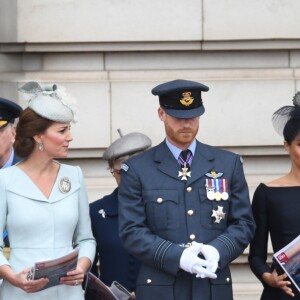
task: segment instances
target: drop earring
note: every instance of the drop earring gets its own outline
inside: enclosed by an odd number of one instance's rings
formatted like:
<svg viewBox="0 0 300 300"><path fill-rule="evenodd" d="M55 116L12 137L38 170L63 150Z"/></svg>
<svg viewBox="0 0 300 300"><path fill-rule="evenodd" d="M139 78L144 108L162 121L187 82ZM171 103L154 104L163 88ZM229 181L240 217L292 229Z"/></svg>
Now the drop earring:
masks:
<svg viewBox="0 0 300 300"><path fill-rule="evenodd" d="M44 151L44 144L43 143L39 143L39 146L38 147L40 151Z"/></svg>

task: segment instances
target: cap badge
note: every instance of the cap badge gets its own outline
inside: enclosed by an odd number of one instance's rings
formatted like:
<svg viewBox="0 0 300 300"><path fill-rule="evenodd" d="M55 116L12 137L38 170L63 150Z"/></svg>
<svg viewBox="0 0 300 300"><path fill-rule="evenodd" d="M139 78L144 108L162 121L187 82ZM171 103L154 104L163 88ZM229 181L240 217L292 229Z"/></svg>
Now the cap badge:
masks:
<svg viewBox="0 0 300 300"><path fill-rule="evenodd" d="M225 218L226 213L223 212L223 207L220 206L219 205L217 210L213 210L213 212L211 216L212 217L216 218L215 219L214 223L220 223L221 220Z"/></svg>
<svg viewBox="0 0 300 300"><path fill-rule="evenodd" d="M181 100L180 98L180 103L185 106L188 106L192 104L194 100L193 96L192 98L191 96L191 92L183 92L182 94L183 98Z"/></svg>
<svg viewBox="0 0 300 300"><path fill-rule="evenodd" d="M5 120L2 120L0 117L0 129L1 129L7 126L9 122Z"/></svg>
<svg viewBox="0 0 300 300"><path fill-rule="evenodd" d="M59 190L63 193L68 193L70 191L71 187L71 183L68 177L62 177L64 178L60 179L59 184L58 182Z"/></svg>

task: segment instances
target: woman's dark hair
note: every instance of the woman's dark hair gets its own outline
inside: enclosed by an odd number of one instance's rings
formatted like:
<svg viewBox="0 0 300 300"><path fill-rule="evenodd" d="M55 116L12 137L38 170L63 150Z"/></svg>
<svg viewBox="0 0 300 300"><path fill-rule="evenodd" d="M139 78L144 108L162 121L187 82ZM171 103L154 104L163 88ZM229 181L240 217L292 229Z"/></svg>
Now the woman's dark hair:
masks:
<svg viewBox="0 0 300 300"><path fill-rule="evenodd" d="M299 118L294 116L290 119L289 119L284 128L283 133L284 139L287 143L289 146L293 141L300 133L300 120Z"/></svg>
<svg viewBox="0 0 300 300"><path fill-rule="evenodd" d="M18 123L16 129L16 136L14 144L14 148L17 155L23 158L29 156L32 152L35 146L35 141L33 137L46 131L54 122L42 117L37 114L32 110L30 108L26 108L20 115Z"/></svg>

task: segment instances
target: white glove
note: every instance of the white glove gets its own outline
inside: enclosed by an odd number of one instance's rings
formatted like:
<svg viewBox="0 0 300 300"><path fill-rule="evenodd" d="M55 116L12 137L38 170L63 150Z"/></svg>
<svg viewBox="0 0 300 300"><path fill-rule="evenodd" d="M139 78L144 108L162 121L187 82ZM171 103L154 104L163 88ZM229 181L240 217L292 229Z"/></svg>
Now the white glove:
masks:
<svg viewBox="0 0 300 300"><path fill-rule="evenodd" d="M193 242L191 246L192 247L187 248L184 250L180 259L180 268L192 274L196 274L196 277L206 278L206 277L214 279L218 276L211 271L211 263L205 260L199 258L198 255L201 251L203 246L204 245L196 242Z"/></svg>
<svg viewBox="0 0 300 300"><path fill-rule="evenodd" d="M218 264L220 257L219 253L215 247L208 245L203 245L201 249L201 253L202 253L206 260L206 261L210 262L210 264L207 268L212 272L215 273L218 267Z"/></svg>

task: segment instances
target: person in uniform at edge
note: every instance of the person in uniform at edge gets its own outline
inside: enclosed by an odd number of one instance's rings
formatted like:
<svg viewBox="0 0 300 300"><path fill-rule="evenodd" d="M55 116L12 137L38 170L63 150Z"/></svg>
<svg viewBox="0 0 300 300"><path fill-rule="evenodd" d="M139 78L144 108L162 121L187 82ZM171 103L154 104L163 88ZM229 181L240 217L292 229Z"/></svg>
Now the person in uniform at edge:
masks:
<svg viewBox="0 0 300 300"><path fill-rule="evenodd" d="M14 153L13 144L15 140L15 128L14 123L16 118L18 118L23 109L17 104L9 100L0 97L0 169L8 167L14 164L20 160Z"/></svg>
<svg viewBox="0 0 300 300"><path fill-rule="evenodd" d="M253 196L252 207L254 218L257 225L257 229L254 237L250 244L249 261L251 269L264 286L260 300L287 300L292 298L300 300L300 293L287 277L281 268L275 268L276 264L269 265L267 261L268 253L268 238L270 234L273 252L275 253L287 245L300 234L300 221L299 217L300 203L300 96L300 92L297 92L293 99L293 105L284 106L280 108L273 114L272 119L273 126L276 132L284 138L284 148L288 153L291 164L291 168L289 172L283 176L267 183L260 183L256 189ZM296 265L294 260L290 260Z"/></svg>
<svg viewBox="0 0 300 300"><path fill-rule="evenodd" d="M93 233L97 243L96 253L96 257L91 271L103 281L106 285L110 286L113 281L117 281L123 285L128 291L135 292L136 280L140 264L136 259L125 250L119 237L118 226L118 187L112 193L90 204L90 213ZM119 186L121 178L120 173L121 164L131 156L141 152L150 147L152 142L150 138L142 133L134 132L124 135L118 130L120 137L116 140L107 148L103 154L103 159L107 160L111 173L114 177L118 186ZM100 275L98 271L98 264L99 264Z"/></svg>
<svg viewBox="0 0 300 300"><path fill-rule="evenodd" d="M16 118L18 118L23 109L17 104L9 100L0 97L0 170L11 166L21 160L15 153L13 146L15 139L15 128L14 124ZM7 257L9 256L9 243L7 233L5 229L3 234L4 242L4 247L5 247L4 251Z"/></svg>
<svg viewBox="0 0 300 300"><path fill-rule="evenodd" d="M81 284L85 274L91 266L95 255L96 242L92 234L89 213L89 206L83 174L79 167L60 163L55 159L66 159L68 152L69 144L73 138L70 131L70 122L76 122L75 101L63 88L55 85L40 86L37 82L28 82L21 87L20 91L30 95L28 106L20 115L16 130L16 136L14 147L17 154L25 159L13 166L0 170L0 231L7 228L11 249L11 253L8 261L2 253L3 243L0 239L0 278L4 278L0 290L0 300L31 300L35 299L60 300L68 299L77 300L83 300L84 296ZM54 259L70 253L77 245L79 249L79 256L76 268L60 278L60 284L52 287L47 288L48 278L33 280L29 279L30 271L35 262Z"/></svg>
<svg viewBox="0 0 300 300"><path fill-rule="evenodd" d="M254 235L255 225L252 215L247 184L245 180L241 158L237 155L202 143L195 139L198 130L200 116L205 112L200 93L208 91L208 87L200 83L186 80L175 80L156 86L151 93L159 96L159 104L158 113L159 119L164 122L166 138L162 143L139 155L131 158L121 166L121 183L119 189L119 232L125 248L142 262L137 281L136 296L138 300L158 299L171 300L190 300L194 299L227 300L233 299L231 276L228 264L242 253Z"/></svg>

